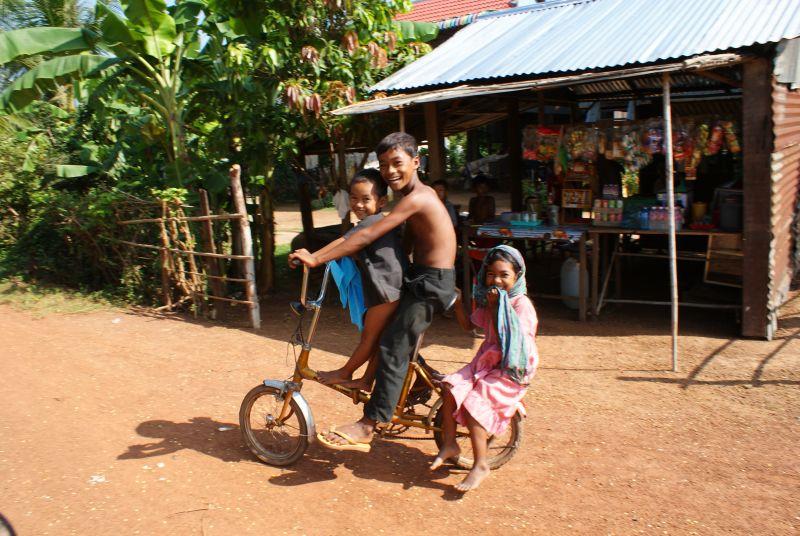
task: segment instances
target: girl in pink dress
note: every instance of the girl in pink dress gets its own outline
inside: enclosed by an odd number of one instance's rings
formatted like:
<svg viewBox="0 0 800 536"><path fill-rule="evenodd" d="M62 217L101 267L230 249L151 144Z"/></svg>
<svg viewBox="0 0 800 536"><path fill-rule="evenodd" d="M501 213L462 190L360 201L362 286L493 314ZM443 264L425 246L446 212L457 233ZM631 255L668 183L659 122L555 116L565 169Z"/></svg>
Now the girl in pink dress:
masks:
<svg viewBox="0 0 800 536"><path fill-rule="evenodd" d="M456 422L469 428L475 461L473 467L464 480L455 486L460 492L476 488L489 473L487 458L487 442L490 436L503 434L517 410L524 411L521 401L538 363L535 336L538 322L535 310L526 292L524 259L517 250L503 244L489 251L478 274L474 291L475 300L479 307L467 318L459 297L455 305L455 313L460 325L468 332L475 327L483 328L486 337L477 354L470 363L442 380L445 386L443 408L443 446L431 465L431 469L437 469L448 459L459 456L460 449L455 440Z"/></svg>

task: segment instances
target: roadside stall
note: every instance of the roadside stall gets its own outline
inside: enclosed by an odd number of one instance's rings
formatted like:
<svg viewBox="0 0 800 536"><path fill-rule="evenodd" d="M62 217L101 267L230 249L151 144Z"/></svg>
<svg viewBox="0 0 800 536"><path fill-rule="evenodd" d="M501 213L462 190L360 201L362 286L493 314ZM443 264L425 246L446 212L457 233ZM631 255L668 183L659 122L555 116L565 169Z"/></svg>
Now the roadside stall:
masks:
<svg viewBox="0 0 800 536"><path fill-rule="evenodd" d="M507 239L523 239L520 227L548 241L563 226L584 227L590 246L590 311L599 315L607 303L669 304L672 310L673 363L676 367L677 306L722 306L741 312L741 334L771 339L776 326L777 310L785 300L796 268L800 92L796 88L800 79L800 5L789 0L771 2L716 0L706 3L637 0L553 1L496 15L481 16L432 52L373 87L389 95L338 110L343 114L402 111L404 128L438 150L444 136L503 119L507 127L508 162L513 213L493 231L485 226L474 233L509 235ZM734 300L696 299L685 294L688 277L678 286L678 273L697 265L703 282L723 293L739 293ZM670 299L626 293L634 273L659 275L646 282L651 289L669 287ZM573 121L562 125L548 120L547 108L565 108ZM664 258L670 263L669 277L661 276ZM629 268L634 259L640 263L637 271Z"/></svg>

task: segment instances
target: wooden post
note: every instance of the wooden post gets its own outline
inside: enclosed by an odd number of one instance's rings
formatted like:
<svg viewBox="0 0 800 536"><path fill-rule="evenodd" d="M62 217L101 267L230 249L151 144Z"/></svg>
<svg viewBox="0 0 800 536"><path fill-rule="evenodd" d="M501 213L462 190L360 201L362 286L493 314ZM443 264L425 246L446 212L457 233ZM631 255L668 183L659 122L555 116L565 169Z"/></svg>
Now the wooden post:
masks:
<svg viewBox="0 0 800 536"><path fill-rule="evenodd" d="M545 100L543 91L539 91L537 94L538 99L537 108L537 119L539 126L543 126L545 123Z"/></svg>
<svg viewBox="0 0 800 536"><path fill-rule="evenodd" d="M462 228L462 301L466 308L466 312L469 316L472 311L472 273L471 258L468 253L470 233L471 229L470 225L464 224Z"/></svg>
<svg viewBox="0 0 800 536"><path fill-rule="evenodd" d="M401 107L398 109L399 115L399 132L401 132L405 133L406 131L405 116L404 109L405 108Z"/></svg>
<svg viewBox="0 0 800 536"><path fill-rule="evenodd" d="M347 169L346 162L345 143L343 137L340 136L337 140L336 144L337 164L338 162L337 170L339 187L345 191L347 188ZM341 233L344 234L350 229L352 225L350 219L350 213L349 211L341 221Z"/></svg>
<svg viewBox="0 0 800 536"><path fill-rule="evenodd" d="M195 306L194 315L197 316L198 309L205 317L207 306L206 301L202 298L206 293L196 261L194 254L190 252L195 251L195 240L188 222L185 217L182 207L178 205L176 210L176 214L180 219L179 225L184 237L184 243L187 253L187 258L189 266L189 273L191 282L192 300Z"/></svg>
<svg viewBox="0 0 800 536"><path fill-rule="evenodd" d="M581 235L579 242L579 301L578 305L580 321L585 321L587 316L587 282L584 277L586 273L588 277L586 246L586 237L587 233L583 232Z"/></svg>
<svg viewBox="0 0 800 536"><path fill-rule="evenodd" d="M774 237L771 229L772 193L771 161L774 142L772 114L771 62L764 58L758 58L744 63L742 67L743 89L742 138L743 172L743 237L742 247L744 257L742 299L742 335L750 337L769 338L773 335L769 319L770 253Z"/></svg>
<svg viewBox="0 0 800 536"><path fill-rule="evenodd" d="M592 243L591 270L591 283L590 287L591 291L591 295L590 300L592 313L596 318L598 314L598 300L599 271L600 240L601 235L596 232L591 232L590 235Z"/></svg>
<svg viewBox="0 0 800 536"><path fill-rule="evenodd" d="M170 285L170 271L169 267L170 263L170 244L165 223L167 216L166 201L161 201L162 217L160 223L160 233L162 245L160 250L161 262L162 290L164 303L164 307L171 309L172 305L172 301Z"/></svg>
<svg viewBox="0 0 800 536"><path fill-rule="evenodd" d="M668 242L670 273L671 312L672 358L672 372L678 372L678 289L676 251L675 204L674 195L674 170L672 137L671 100L671 83L669 73L664 73L662 78L663 92L663 103L664 131L666 186L668 206Z"/></svg>
<svg viewBox="0 0 800 536"><path fill-rule="evenodd" d="M508 168L510 183L511 205L512 211L518 212L523 210L522 187L522 148L521 129L519 111L519 102L517 98L513 98L508 101L507 114Z"/></svg>
<svg viewBox="0 0 800 536"><path fill-rule="evenodd" d="M428 144L429 159L428 160L428 175L431 181L439 180L444 178L445 173L443 144L437 106L435 102L424 103L424 110L426 133Z"/></svg>
<svg viewBox="0 0 800 536"><path fill-rule="evenodd" d="M256 288L252 238L249 224L244 196L240 179L241 169L238 164L233 164L230 169L231 195L236 212L243 215L238 221L240 233L242 255L250 257L243 261L244 277L247 281L245 285L247 300L251 302L250 307L251 324L254 329L260 329L260 310Z"/></svg>
<svg viewBox="0 0 800 536"><path fill-rule="evenodd" d="M185 298L191 298L195 306L193 313L196 315L198 307L196 300L194 291L187 281L186 276L186 270L182 255L178 253L173 262L174 270L177 282ZM179 238L177 223L173 217L171 209L167 208L167 213L168 217L167 221L170 238L174 246L179 250L187 250L182 245Z"/></svg>
<svg viewBox="0 0 800 536"><path fill-rule="evenodd" d="M260 261L260 273L262 276L260 283L260 288L262 293L273 290L275 286L275 261L274 257L275 243L275 231L274 208L271 196L267 186L265 186L259 197L261 228L261 243L262 249Z"/></svg>
<svg viewBox="0 0 800 536"><path fill-rule="evenodd" d="M316 249L315 245L314 234L313 213L311 195L308 180L302 177L299 186L299 200L304 241L304 247L312 251Z"/></svg>
<svg viewBox="0 0 800 536"><path fill-rule="evenodd" d="M219 264L219 260L211 257L203 257L206 268L206 273L210 275L210 283L212 296L220 298L225 296L225 282L219 278L223 273L220 269ZM201 238L206 252L216 254L217 252L213 232L213 221L204 219L201 223ZM199 189L200 207L200 212L201 216L210 216L210 208L207 191L203 189ZM211 314L212 319L216 319L221 320L224 315L225 302L214 300L213 307Z"/></svg>

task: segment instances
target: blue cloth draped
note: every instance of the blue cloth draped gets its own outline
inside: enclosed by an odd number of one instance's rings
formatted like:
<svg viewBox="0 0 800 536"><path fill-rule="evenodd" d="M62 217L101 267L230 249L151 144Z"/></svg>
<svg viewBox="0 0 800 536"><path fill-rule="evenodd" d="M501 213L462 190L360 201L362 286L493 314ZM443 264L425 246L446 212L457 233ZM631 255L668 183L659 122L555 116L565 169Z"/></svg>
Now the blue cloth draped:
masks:
<svg viewBox="0 0 800 536"><path fill-rule="evenodd" d="M490 288L485 285L487 260L493 252L501 250L509 254L519 265L521 269L513 286L508 292L499 289L499 296L496 323L498 339L502 355L501 370L514 381L521 384L525 382L527 374L529 350L527 341L522 334L519 319L510 302L510 298L527 293L527 289L525 277L525 265L523 257L515 248L504 245L499 245L488 252L479 271L473 290L473 296L480 307L487 307L487 294Z"/></svg>
<svg viewBox="0 0 800 536"><path fill-rule="evenodd" d="M360 273L354 261L349 257L345 257L330 262L330 272L337 286L342 304L343 308L349 308L350 319L352 324L356 325L359 331L363 331L363 319L366 309L364 300L362 283Z"/></svg>

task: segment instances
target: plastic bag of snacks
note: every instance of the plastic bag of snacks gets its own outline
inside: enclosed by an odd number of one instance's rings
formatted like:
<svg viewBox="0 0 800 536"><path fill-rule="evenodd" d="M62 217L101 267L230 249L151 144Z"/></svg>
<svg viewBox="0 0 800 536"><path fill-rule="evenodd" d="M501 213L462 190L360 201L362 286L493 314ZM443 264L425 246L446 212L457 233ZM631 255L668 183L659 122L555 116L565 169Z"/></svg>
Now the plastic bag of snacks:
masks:
<svg viewBox="0 0 800 536"><path fill-rule="evenodd" d="M596 158L597 148L597 134L596 129L592 128L576 127L569 131L566 138L566 143L568 154L573 161L581 160L582 161L592 161Z"/></svg>
<svg viewBox="0 0 800 536"><path fill-rule="evenodd" d="M641 142L642 138L639 125L631 124L624 131L621 142L622 148L624 155L623 159L626 167L637 171L648 164L652 160L651 155L643 146Z"/></svg>
<svg viewBox="0 0 800 536"><path fill-rule="evenodd" d="M663 152L664 150L663 144L664 140L663 129L660 120L650 120L645 126L642 142L646 152L652 156Z"/></svg>

